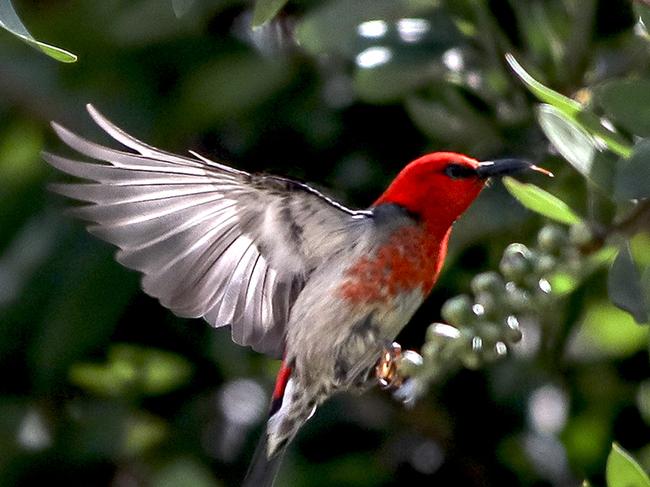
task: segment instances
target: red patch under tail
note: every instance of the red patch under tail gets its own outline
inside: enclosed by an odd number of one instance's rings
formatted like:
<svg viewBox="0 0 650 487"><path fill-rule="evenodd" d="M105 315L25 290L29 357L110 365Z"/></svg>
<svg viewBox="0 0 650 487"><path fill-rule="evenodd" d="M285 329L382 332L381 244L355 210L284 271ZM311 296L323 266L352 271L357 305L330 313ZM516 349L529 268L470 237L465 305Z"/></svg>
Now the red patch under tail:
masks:
<svg viewBox="0 0 650 487"><path fill-rule="evenodd" d="M283 360L281 367L277 375L270 408L269 415L270 417L280 409L287 384L292 372L292 368Z"/></svg>

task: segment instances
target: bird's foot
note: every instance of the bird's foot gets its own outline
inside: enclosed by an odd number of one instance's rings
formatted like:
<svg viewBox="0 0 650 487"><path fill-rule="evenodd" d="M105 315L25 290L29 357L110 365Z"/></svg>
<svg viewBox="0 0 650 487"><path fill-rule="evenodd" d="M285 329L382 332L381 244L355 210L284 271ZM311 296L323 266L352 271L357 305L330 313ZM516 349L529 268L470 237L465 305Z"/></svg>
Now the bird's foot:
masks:
<svg viewBox="0 0 650 487"><path fill-rule="evenodd" d="M392 342L391 344L386 346L382 352L381 356L375 368L375 374L380 386L384 389L396 389L400 387L404 379L399 372L399 363L402 357L402 347L396 342Z"/></svg>
<svg viewBox="0 0 650 487"><path fill-rule="evenodd" d="M420 354L412 350L407 350L403 351L401 346L398 343L394 342L385 347L379 360L375 368L375 374L380 386L384 389L392 390L396 398L405 404L412 402L416 396L415 391L419 386L418 381L413 378L409 378L417 367L421 366L423 360Z"/></svg>

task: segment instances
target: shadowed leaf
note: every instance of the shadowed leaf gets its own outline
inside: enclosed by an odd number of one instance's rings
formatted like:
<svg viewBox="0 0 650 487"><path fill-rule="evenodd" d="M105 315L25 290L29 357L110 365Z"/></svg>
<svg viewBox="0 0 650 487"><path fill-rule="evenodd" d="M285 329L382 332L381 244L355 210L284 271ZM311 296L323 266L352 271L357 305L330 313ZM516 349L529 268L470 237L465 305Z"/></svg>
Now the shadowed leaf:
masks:
<svg viewBox="0 0 650 487"><path fill-rule="evenodd" d="M621 162L615 181L615 195L618 200L624 200L650 198L650 140L644 140L635 146L634 152L629 160Z"/></svg>
<svg viewBox="0 0 650 487"><path fill-rule="evenodd" d="M644 294L639 273L634 263L629 246L626 244L620 251L611 267L608 278L608 293L611 300L615 305L631 314L638 323L648 323L648 307L647 298Z"/></svg>
<svg viewBox="0 0 650 487"><path fill-rule="evenodd" d="M254 7L252 25L253 28L261 26L274 18L277 14L289 0L257 0Z"/></svg>

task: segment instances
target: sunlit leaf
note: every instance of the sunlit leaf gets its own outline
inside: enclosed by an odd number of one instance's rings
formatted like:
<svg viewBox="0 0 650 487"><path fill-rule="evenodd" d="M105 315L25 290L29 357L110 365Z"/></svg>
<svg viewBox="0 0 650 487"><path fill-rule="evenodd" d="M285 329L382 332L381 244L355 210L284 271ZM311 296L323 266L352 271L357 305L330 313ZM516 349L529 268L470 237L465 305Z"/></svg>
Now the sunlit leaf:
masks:
<svg viewBox="0 0 650 487"><path fill-rule="evenodd" d="M167 433L167 425L163 420L155 416L141 412L138 412L127 419L126 424L126 429L124 437L123 453L129 456L133 456L141 454L162 441L165 437Z"/></svg>
<svg viewBox="0 0 650 487"><path fill-rule="evenodd" d="M631 252L635 263L641 267L650 266L650 231L643 231L631 238L630 243Z"/></svg>
<svg viewBox="0 0 650 487"><path fill-rule="evenodd" d="M581 104L545 86L530 75L521 65L512 54L508 53L505 59L517 75L526 85L533 94L539 99L557 108L567 115L574 116L582 110Z"/></svg>
<svg viewBox="0 0 650 487"><path fill-rule="evenodd" d="M32 36L21 21L9 0L0 0L0 26L40 51L57 60L66 63L72 63L77 61L77 56L63 49L45 43L37 40Z"/></svg>
<svg viewBox="0 0 650 487"><path fill-rule="evenodd" d="M189 377L191 373L191 366L184 358L179 355L162 350L137 346L129 344L117 344L112 347L109 353L109 362L116 364L124 363L136 368L143 391L148 394L163 394L175 389L184 383Z"/></svg>
<svg viewBox="0 0 650 487"><path fill-rule="evenodd" d="M256 0L253 13L252 27L258 27L273 19L289 0Z"/></svg>
<svg viewBox="0 0 650 487"><path fill-rule="evenodd" d="M605 299L589 305L580 327L573 340L572 349L578 356L595 357L627 357L642 350L646 347L649 334L648 328L638 326L630 314L618 308Z"/></svg>
<svg viewBox="0 0 650 487"><path fill-rule="evenodd" d="M633 261L629 245L626 244L622 247L609 272L608 279L608 293L611 300L615 305L631 314L638 323L647 323L649 319L649 305L641 281L641 277L637 268Z"/></svg>
<svg viewBox="0 0 650 487"><path fill-rule="evenodd" d="M186 382L191 373L191 366L183 357L166 351L127 344L118 344L112 346L108 354L108 360L105 364L83 363L75 364L70 371L69 378L72 383L88 391L101 396L115 397L145 394L156 395L167 393L177 388Z"/></svg>
<svg viewBox="0 0 650 487"><path fill-rule="evenodd" d="M510 177L505 177L503 180L505 186L512 195L525 207L542 215L559 222L570 225L581 221L580 217L565 203L557 197L534 185L520 182Z"/></svg>
<svg viewBox="0 0 650 487"><path fill-rule="evenodd" d="M633 457L618 444L614 443L611 451L608 457L606 471L607 487L650 487L650 480L647 475Z"/></svg>
<svg viewBox="0 0 650 487"><path fill-rule="evenodd" d="M511 67L528 88L538 99L555 107L565 115L578 123L588 132L595 136L599 137L607 146L610 150L623 157L629 157L632 150L631 144L623 137L619 134L605 127L597 116L591 112L585 111L581 104L545 86L530 75L524 69L511 54L506 54L506 59Z"/></svg>
<svg viewBox="0 0 650 487"><path fill-rule="evenodd" d="M634 151L630 159L621 161L615 182L615 195L617 199L622 200L650 198L650 140L643 140L635 146Z"/></svg>

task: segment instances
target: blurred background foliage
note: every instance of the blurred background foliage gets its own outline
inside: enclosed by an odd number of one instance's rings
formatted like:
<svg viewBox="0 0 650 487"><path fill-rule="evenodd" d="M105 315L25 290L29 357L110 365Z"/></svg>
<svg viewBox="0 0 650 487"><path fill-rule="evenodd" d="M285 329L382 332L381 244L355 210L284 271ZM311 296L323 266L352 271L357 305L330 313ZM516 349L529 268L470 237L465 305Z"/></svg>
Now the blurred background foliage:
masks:
<svg viewBox="0 0 650 487"><path fill-rule="evenodd" d="M201 321L181 320L139 291L137 275L112 262L113 249L87 235L81 226L61 215L64 203L45 189L57 176L40 158L41 149L65 151L47 126L52 119L95 139L105 142L82 108L89 101L138 138L171 151L195 150L247 170L274 172L311 182L352 206L368 206L405 163L430 150L455 150L483 159L518 155L554 171L555 179L529 178L547 192L530 204L530 187L520 187L519 197L531 207L557 215L551 193L577 216L553 264L552 299L520 320L523 338L506 358L478 370L456 369L435 382L409 409L378 389L360 397L341 395L321 407L293 444L278 483L289 486L489 485L570 486L589 478L593 486L611 484L616 468L604 468L614 439L650 469L650 391L647 329L635 322L647 321L650 283L650 238L646 216L649 180L650 89L648 10L641 2L593 0L394 0L326 1L154 0L54 1L14 0L13 7L34 36L78 55L77 63L61 64L0 31L0 308L0 481L4 486L59 482L73 485L238 486L261 427L277 363L230 343L228 330L212 330ZM445 300L477 289L476 274L498 269L510 280L503 250L513 241L528 245L537 256L549 253L542 237L547 219L521 206L499 183L494 183L456 226L447 266L437 288L397 341L407 348L422 348L428 324L439 321ZM9 1L1 0L0 24L47 54L53 54L7 16Z"/></svg>

